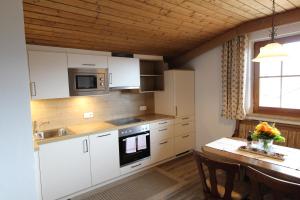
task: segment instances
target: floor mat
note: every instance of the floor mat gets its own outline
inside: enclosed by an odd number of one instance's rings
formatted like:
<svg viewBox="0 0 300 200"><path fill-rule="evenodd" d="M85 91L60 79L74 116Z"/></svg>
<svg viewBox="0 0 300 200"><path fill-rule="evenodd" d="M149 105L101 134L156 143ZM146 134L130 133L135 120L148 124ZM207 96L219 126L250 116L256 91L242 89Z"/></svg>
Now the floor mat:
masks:
<svg viewBox="0 0 300 200"><path fill-rule="evenodd" d="M106 190L97 192L97 190L90 192L88 196L84 195L74 198L80 200L143 200L151 197L179 183L175 180L155 170L152 170L138 177L128 181L112 187Z"/></svg>

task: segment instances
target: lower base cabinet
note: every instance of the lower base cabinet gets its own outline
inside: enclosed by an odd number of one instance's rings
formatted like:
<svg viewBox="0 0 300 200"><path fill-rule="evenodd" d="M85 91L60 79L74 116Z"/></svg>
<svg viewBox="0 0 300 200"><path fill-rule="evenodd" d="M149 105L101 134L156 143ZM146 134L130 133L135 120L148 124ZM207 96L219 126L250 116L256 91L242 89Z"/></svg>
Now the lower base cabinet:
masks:
<svg viewBox="0 0 300 200"><path fill-rule="evenodd" d="M118 136L118 131L112 131L104 133L92 135L90 137L90 147L91 163L92 185L96 185L103 182L114 178L120 175L119 151Z"/></svg>
<svg viewBox="0 0 300 200"><path fill-rule="evenodd" d="M161 161L169 158L173 156L174 156L173 150L174 142L173 138L166 138L168 139L156 140L152 140L151 143L151 159L152 163L160 162Z"/></svg>
<svg viewBox="0 0 300 200"><path fill-rule="evenodd" d="M41 177L42 194L43 200L54 200L74 193L91 186L90 164L89 143L89 137L81 137L72 139L40 145L39 155L40 163L40 173Z"/></svg>
<svg viewBox="0 0 300 200"><path fill-rule="evenodd" d="M176 155L190 150L194 148L194 133L188 133L177 136L174 139L174 150Z"/></svg>

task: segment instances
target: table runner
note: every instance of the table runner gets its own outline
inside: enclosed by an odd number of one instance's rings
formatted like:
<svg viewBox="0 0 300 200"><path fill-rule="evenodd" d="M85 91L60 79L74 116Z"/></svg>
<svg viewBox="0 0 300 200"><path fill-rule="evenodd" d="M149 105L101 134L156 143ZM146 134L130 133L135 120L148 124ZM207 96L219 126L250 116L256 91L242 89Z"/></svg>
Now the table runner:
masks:
<svg viewBox="0 0 300 200"><path fill-rule="evenodd" d="M261 155L259 155L252 153L245 152L238 149L240 146L244 146L246 145L246 141L237 139L225 138L221 138L205 145L205 146L224 151L256 159L270 163L274 164L279 165L297 170L300 170L300 150L293 148L286 147L275 145L273 145L273 151L284 154L286 155L284 161L279 160L268 157Z"/></svg>

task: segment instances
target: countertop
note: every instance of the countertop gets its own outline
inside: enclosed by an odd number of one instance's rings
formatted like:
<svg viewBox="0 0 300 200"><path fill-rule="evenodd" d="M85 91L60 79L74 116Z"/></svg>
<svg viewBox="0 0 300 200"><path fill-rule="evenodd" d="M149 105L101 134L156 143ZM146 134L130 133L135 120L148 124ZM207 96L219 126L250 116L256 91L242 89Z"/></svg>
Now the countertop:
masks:
<svg viewBox="0 0 300 200"><path fill-rule="evenodd" d="M136 116L136 117L140 119L143 119L143 121L137 123L133 123L125 125L117 126L103 121L88 123L80 124L67 127L67 128L70 132L70 134L63 136L55 137L47 139L39 140L35 140L34 143L34 150L37 151L39 150L39 145L66 140L68 139L96 134L103 133L110 131L139 125L152 123L158 121L166 119L174 119L174 117L172 116L157 114L148 114L150 115Z"/></svg>

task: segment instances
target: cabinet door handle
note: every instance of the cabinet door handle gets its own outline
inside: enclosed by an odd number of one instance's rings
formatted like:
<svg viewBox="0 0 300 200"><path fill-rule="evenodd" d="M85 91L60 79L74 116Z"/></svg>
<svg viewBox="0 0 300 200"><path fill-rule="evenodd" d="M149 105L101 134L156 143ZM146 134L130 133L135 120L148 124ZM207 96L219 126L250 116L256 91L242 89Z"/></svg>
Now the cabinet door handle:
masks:
<svg viewBox="0 0 300 200"><path fill-rule="evenodd" d="M138 164L130 167L133 168L143 165L140 163Z"/></svg>
<svg viewBox="0 0 300 200"><path fill-rule="evenodd" d="M31 96L36 96L36 83L35 82L31 82Z"/></svg>
<svg viewBox="0 0 300 200"><path fill-rule="evenodd" d="M87 153L89 151L88 146L88 140L86 139L84 140L83 141L83 153Z"/></svg>
<svg viewBox="0 0 300 200"><path fill-rule="evenodd" d="M165 124L169 122L160 122L159 125Z"/></svg>
<svg viewBox="0 0 300 200"><path fill-rule="evenodd" d="M188 123L184 124L182 124L182 126L186 126L190 124Z"/></svg>
<svg viewBox="0 0 300 200"><path fill-rule="evenodd" d="M184 135L186 136L182 136L182 138L186 138L190 136L188 135Z"/></svg>
<svg viewBox="0 0 300 200"><path fill-rule="evenodd" d="M189 117L186 117L182 118L182 120L186 120L190 118Z"/></svg>
<svg viewBox="0 0 300 200"><path fill-rule="evenodd" d="M167 128L163 129L157 130L160 132L168 130Z"/></svg>
<svg viewBox="0 0 300 200"><path fill-rule="evenodd" d="M167 141L163 142L161 142L160 145L167 144L169 142Z"/></svg>
<svg viewBox="0 0 300 200"><path fill-rule="evenodd" d="M96 66L96 64L91 64L85 63L87 64L81 64L84 66Z"/></svg>
<svg viewBox="0 0 300 200"><path fill-rule="evenodd" d="M110 133L108 134L96 136L99 138L104 137L112 135Z"/></svg>
<svg viewBox="0 0 300 200"><path fill-rule="evenodd" d="M179 115L178 114L178 109L176 105L175 107L175 116Z"/></svg>
<svg viewBox="0 0 300 200"><path fill-rule="evenodd" d="M109 84L112 84L112 73L109 73Z"/></svg>

